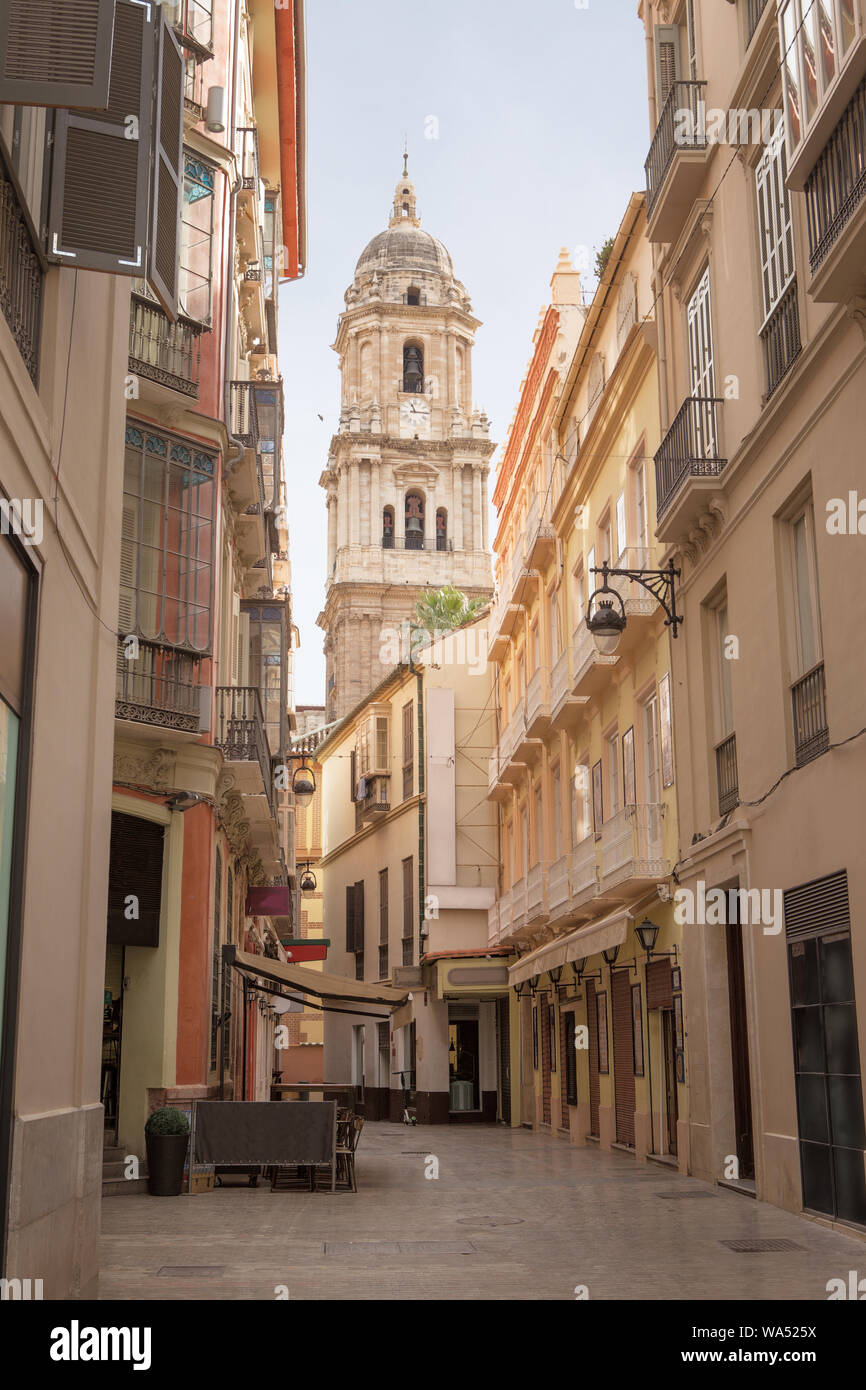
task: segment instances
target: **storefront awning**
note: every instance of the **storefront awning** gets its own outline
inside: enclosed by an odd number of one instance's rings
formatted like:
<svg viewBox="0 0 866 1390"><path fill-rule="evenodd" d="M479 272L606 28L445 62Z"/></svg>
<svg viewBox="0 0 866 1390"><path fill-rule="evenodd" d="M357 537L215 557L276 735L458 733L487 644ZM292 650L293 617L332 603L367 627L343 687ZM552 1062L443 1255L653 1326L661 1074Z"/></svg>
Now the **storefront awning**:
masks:
<svg viewBox="0 0 866 1390"><path fill-rule="evenodd" d="M223 948L226 965L233 966L247 974L269 979L303 993L317 996L323 999L365 1004L384 1004L393 1007L404 1004L410 991L381 984L370 984L292 964L288 964L263 956L253 955L228 946Z"/></svg>
<svg viewBox="0 0 866 1390"><path fill-rule="evenodd" d="M516 985L559 966L581 958L588 958L612 947L622 945L626 940L631 913L621 910L541 947L520 959L517 964L509 968L509 984Z"/></svg>

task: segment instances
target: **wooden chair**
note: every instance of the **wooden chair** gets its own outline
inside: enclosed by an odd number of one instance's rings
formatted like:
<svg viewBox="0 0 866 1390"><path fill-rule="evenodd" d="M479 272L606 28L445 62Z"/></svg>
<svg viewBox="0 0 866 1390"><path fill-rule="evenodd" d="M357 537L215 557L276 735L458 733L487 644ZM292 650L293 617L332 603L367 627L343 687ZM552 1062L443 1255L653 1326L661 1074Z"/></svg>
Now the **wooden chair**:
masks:
<svg viewBox="0 0 866 1390"><path fill-rule="evenodd" d="M342 1134L338 1133L337 1153L338 1173L338 1183L341 1169L344 1173L349 1190L356 1193L357 1189L355 1170L355 1153L364 1123L363 1117L356 1115L352 1121L348 1124Z"/></svg>

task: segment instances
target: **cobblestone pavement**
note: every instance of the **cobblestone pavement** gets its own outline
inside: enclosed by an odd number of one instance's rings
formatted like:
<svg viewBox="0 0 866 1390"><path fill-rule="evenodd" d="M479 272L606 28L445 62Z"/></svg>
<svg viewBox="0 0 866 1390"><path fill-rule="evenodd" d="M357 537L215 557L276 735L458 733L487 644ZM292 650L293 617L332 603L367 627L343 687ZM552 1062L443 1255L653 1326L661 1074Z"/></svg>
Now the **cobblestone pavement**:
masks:
<svg viewBox="0 0 866 1390"><path fill-rule="evenodd" d="M104 1299L273 1299L282 1285L291 1299L504 1299L572 1300L577 1285L585 1285L590 1299L826 1299L826 1281L866 1267L866 1243L752 1199L681 1176L664 1165L638 1163L628 1154L576 1147L546 1133L482 1126L416 1127L379 1123L365 1127L357 1155L359 1193L280 1191L235 1185L192 1197L169 1199L137 1195L103 1200L100 1296ZM797 1248L760 1253L735 1252L726 1242L756 1239L790 1242ZM439 1159L439 1178L425 1179L428 1153Z"/></svg>

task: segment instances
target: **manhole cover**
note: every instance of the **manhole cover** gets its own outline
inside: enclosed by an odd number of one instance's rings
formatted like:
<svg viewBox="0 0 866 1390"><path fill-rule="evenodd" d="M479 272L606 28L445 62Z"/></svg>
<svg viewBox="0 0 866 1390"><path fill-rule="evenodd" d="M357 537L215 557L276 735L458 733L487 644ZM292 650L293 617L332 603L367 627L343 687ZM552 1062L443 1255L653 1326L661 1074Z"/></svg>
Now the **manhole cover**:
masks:
<svg viewBox="0 0 866 1390"><path fill-rule="evenodd" d="M669 1200L673 1200L697 1198L715 1198L717 1194L709 1191L697 1190L683 1191L659 1192L653 1194L662 1199Z"/></svg>
<svg viewBox="0 0 866 1390"><path fill-rule="evenodd" d="M480 1228L493 1228L507 1226L512 1226L518 1224L524 1224L523 1219L519 1218L505 1218L481 1217L479 1218L457 1218L457 1224L464 1224Z"/></svg>
<svg viewBox="0 0 866 1390"><path fill-rule="evenodd" d="M180 1278L211 1277L220 1277L225 1271L225 1266L163 1266L157 1272L157 1277L176 1277Z"/></svg>
<svg viewBox="0 0 866 1390"><path fill-rule="evenodd" d="M788 1239L745 1239L721 1241L720 1243L736 1253L755 1253L800 1251L806 1248Z"/></svg>

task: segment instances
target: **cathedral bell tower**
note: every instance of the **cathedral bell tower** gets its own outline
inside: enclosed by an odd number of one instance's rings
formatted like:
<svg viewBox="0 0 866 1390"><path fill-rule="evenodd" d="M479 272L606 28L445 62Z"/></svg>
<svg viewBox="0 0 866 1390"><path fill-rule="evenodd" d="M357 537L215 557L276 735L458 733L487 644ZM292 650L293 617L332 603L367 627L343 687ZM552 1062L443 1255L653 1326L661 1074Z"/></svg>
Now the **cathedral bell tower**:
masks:
<svg viewBox="0 0 866 1390"><path fill-rule="evenodd" d="M327 719L340 718L373 689L393 665L394 638L425 589L453 584L470 596L489 597L493 590L488 531L488 471L493 450L487 417L472 406L472 350L479 323L445 246L422 228L406 156L386 229L375 235L359 257L333 346L339 357L342 386L340 421L320 483L326 493L328 510L328 566L325 607L318 620L326 635Z"/></svg>

